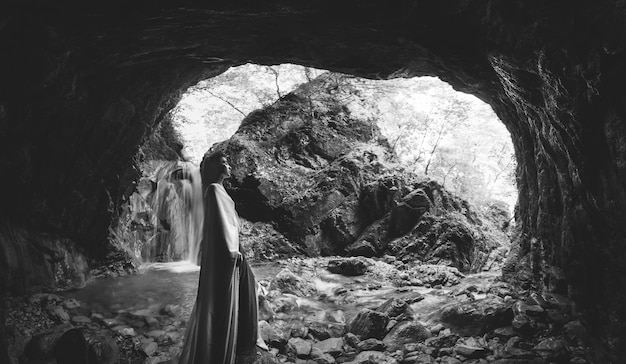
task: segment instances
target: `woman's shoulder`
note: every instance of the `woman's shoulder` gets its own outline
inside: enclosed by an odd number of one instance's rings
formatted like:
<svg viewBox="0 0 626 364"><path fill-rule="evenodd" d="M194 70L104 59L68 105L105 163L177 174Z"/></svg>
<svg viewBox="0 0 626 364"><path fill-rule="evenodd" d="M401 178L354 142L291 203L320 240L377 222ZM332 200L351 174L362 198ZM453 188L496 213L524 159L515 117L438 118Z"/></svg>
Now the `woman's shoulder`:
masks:
<svg viewBox="0 0 626 364"><path fill-rule="evenodd" d="M221 184L217 183L212 183L207 186L207 191L215 192L216 191L221 191L223 190L223 186Z"/></svg>

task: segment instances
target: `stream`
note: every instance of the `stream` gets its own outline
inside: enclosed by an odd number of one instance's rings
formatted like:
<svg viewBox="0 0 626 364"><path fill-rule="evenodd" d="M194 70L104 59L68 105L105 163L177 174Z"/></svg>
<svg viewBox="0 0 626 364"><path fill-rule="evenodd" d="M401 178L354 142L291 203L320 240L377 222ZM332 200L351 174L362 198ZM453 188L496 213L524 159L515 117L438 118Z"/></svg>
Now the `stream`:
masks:
<svg viewBox="0 0 626 364"><path fill-rule="evenodd" d="M366 276L350 277L332 273L325 269L316 267L309 269L283 261L253 265L252 267L259 282L267 290L269 283L282 269L287 268L298 275L307 276L317 290L317 294L307 297L299 297L285 292L279 296L296 301L296 308L279 317L284 320L325 321L324 314L341 311L343 317L341 321L347 322L363 308L374 308L393 297L404 299L408 302L418 318L425 318L446 305L458 302L457 293L472 285L487 285L498 276L498 272L480 273L466 276L459 284L452 287L444 287L430 288L426 286L393 286L391 282ZM153 311L152 316L162 315L162 309L166 306L173 306L177 308L171 316L176 320L186 320L192 310L198 287L198 280L200 267L190 262L183 261L166 263L151 263L141 266L137 274L120 277L94 279L85 288L64 292L63 297L77 299L86 311L100 314L106 318L115 318L128 313Z"/></svg>

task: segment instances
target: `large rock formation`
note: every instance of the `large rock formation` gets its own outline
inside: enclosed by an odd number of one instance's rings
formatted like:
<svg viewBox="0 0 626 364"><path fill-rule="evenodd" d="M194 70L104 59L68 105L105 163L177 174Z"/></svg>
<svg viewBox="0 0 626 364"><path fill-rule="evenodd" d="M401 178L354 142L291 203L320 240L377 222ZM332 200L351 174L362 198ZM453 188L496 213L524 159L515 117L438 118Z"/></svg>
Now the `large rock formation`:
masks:
<svg viewBox="0 0 626 364"><path fill-rule="evenodd" d="M188 85L223 71L227 66L250 61L266 64L292 62L370 77L437 75L461 91L473 93L492 105L513 136L518 164L520 243L513 270L528 269L529 283L550 289L567 290L585 311L595 334L603 336L612 354L624 356L626 337L626 247L626 224L626 139L625 78L626 12L623 1L611 0L588 2L500 0L406 1L391 5L387 1L297 2L163 2L100 2L94 5L75 1L53 2L35 1L3 5L0 26L0 122L1 216L6 230L15 226L73 240L89 256L101 255L108 225L130 181L124 174L138 146Z"/></svg>
<svg viewBox="0 0 626 364"><path fill-rule="evenodd" d="M395 155L373 120L364 116L353 115L348 107L353 101L355 90L337 90L345 76L328 74L307 83L270 106L256 111L245 118L236 133L228 140L213 147L212 152L219 150L226 154L232 166L232 176L225 184L236 203L241 216L248 219L275 224L277 229L308 255L361 255L371 257L391 253L407 261L415 260L452 265L465 272L482 270L496 248L508 246L507 237L488 220L482 217L465 201L453 196L435 182L418 182L417 177L401 169Z"/></svg>

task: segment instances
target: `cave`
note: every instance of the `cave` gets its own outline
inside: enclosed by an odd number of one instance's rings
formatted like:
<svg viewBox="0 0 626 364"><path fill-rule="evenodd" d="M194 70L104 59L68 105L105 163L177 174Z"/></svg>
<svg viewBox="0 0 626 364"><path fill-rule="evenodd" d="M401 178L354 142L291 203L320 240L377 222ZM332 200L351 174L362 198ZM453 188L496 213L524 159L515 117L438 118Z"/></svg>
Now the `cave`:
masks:
<svg viewBox="0 0 626 364"><path fill-rule="evenodd" d="M626 207L626 52L626 9L623 1L564 2L482 0L473 2L405 1L392 4L381 1L307 2L264 1L204 2L191 0L182 2L108 2L93 4L70 1L55 3L40 1L3 6L0 25L0 160L1 178L0 215L2 234L2 295L57 288L60 284L38 268L50 246L80 251L85 264L100 258L106 253L106 235L117 208L133 189L137 173L133 166L133 155L189 86L224 72L228 67L250 62L265 64L293 63L375 79L433 75L491 105L511 134L518 163L517 180L520 195L515 219L521 228L517 253L503 274L537 288L568 294L577 302L592 330L613 360L626 357L626 230L624 222ZM16 260L31 259L27 278Z"/></svg>

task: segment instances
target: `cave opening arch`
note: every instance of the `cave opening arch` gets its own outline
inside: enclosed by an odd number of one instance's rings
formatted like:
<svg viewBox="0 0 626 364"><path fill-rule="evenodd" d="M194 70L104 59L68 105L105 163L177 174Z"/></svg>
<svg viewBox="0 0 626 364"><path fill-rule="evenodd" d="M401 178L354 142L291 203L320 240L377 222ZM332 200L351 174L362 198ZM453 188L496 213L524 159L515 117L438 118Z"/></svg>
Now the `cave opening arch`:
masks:
<svg viewBox="0 0 626 364"><path fill-rule="evenodd" d="M226 67L250 61L261 64L296 63L373 78L433 75L489 103L512 134L518 162L519 216L523 232L518 271L527 266L529 283L573 295L586 312L595 330L610 338L610 351L623 354L626 315L625 228L626 195L624 81L624 10L618 1L584 4L508 3L494 0L470 3L405 2L394 8L379 0L361 4L349 1L333 6L322 2L310 4L195 4L191 1L180 7L161 3L147 8L138 3L128 6L125 17L120 18L114 4L100 4L98 9L67 3L54 8L43 6L37 13L17 8L4 17L0 36L4 57L1 62L0 135L2 169L13 173L2 181L2 208L3 221L29 229L68 237L94 256L103 254L102 244L113 210L130 185L132 158L138 145L175 102L181 91L196 81L221 73Z"/></svg>

